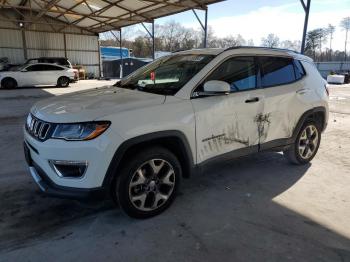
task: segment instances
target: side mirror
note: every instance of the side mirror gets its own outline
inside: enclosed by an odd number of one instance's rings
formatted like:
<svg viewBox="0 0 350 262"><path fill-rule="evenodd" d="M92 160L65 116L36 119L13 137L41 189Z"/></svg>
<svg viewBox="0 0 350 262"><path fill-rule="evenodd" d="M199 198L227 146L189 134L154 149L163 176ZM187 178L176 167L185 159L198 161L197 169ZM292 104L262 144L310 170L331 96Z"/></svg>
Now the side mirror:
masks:
<svg viewBox="0 0 350 262"><path fill-rule="evenodd" d="M204 87L204 92L213 93L224 93L226 94L230 92L230 86L227 82L223 81L215 80L211 80L209 81L204 83L203 89Z"/></svg>

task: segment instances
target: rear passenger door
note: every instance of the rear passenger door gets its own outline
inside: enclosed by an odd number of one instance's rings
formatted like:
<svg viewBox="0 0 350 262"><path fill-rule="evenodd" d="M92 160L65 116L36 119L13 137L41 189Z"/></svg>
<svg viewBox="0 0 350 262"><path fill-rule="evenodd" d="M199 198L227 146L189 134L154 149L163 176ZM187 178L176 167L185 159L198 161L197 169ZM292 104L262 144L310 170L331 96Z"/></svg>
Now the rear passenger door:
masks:
<svg viewBox="0 0 350 262"><path fill-rule="evenodd" d="M288 57L278 57L263 56L258 57L259 61L261 76L261 87L263 91L264 99L264 108L259 120L260 126L259 130L260 134L260 139L261 149L277 146L284 143L286 138L292 137L293 131L300 117L305 111L305 104L298 98L300 90L304 88L304 80L305 72L300 62Z"/></svg>
<svg viewBox="0 0 350 262"><path fill-rule="evenodd" d="M44 73L45 84L48 85L56 85L59 77L64 74L63 69L64 71L64 68L54 65L46 65L43 73Z"/></svg>

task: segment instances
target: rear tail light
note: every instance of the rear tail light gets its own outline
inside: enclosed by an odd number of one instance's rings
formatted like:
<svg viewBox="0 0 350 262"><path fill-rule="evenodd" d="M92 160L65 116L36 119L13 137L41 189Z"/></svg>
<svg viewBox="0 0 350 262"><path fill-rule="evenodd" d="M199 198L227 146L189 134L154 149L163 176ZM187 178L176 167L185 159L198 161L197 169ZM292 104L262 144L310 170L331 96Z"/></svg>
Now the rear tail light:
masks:
<svg viewBox="0 0 350 262"><path fill-rule="evenodd" d="M329 97L329 93L328 84L324 84L325 90L328 97Z"/></svg>

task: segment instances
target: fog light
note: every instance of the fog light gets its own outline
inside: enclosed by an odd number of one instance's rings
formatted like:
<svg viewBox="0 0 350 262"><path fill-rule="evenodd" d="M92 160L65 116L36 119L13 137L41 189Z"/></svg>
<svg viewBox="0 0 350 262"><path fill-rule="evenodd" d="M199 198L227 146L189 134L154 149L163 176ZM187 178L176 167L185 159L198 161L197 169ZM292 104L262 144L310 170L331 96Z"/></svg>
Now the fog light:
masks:
<svg viewBox="0 0 350 262"><path fill-rule="evenodd" d="M50 160L49 162L51 166L55 172L59 177L70 178L79 178L83 177L86 171L88 165L87 161L75 161L55 160Z"/></svg>

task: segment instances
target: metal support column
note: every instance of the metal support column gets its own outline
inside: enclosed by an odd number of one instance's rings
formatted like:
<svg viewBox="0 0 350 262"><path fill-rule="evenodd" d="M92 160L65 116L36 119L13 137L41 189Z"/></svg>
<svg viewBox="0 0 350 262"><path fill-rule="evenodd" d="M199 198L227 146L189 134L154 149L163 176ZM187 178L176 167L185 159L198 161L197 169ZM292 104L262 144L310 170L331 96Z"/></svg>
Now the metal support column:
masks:
<svg viewBox="0 0 350 262"><path fill-rule="evenodd" d="M154 61L155 57L155 37L154 30L155 32L154 27L154 20L150 23L152 23L152 34L149 30L145 25L143 22L141 24L148 34L152 39L152 57Z"/></svg>
<svg viewBox="0 0 350 262"><path fill-rule="evenodd" d="M301 3L305 12L305 15L304 26L302 38L301 53L303 54L305 50L306 40L307 31L308 25L309 15L311 3L311 0L307 0L307 3L305 4L304 0L300 0Z"/></svg>
<svg viewBox="0 0 350 262"><path fill-rule="evenodd" d="M152 57L154 61L155 58L155 30L154 19L152 22Z"/></svg>
<svg viewBox="0 0 350 262"><path fill-rule="evenodd" d="M27 60L28 58L27 49L26 36L24 28L21 29L22 37L22 43L23 49L24 59Z"/></svg>
<svg viewBox="0 0 350 262"><path fill-rule="evenodd" d="M207 46L207 18L208 10L206 7L205 11L205 15L204 26L196 11L193 8L192 10L199 23L202 28L204 32L204 34L203 47L206 48Z"/></svg>
<svg viewBox="0 0 350 262"><path fill-rule="evenodd" d="M67 44L66 37L66 33L63 33L64 48L65 59L66 58L68 58L67 53Z"/></svg>
<svg viewBox="0 0 350 262"><path fill-rule="evenodd" d="M98 39L98 48L99 64L99 78L103 78L103 67L101 55L101 44L99 36ZM66 52L66 43L65 45L65 54ZM66 38L64 38L65 40L66 42ZM67 54L66 57L67 59Z"/></svg>
<svg viewBox="0 0 350 262"><path fill-rule="evenodd" d="M123 76L123 64L122 47L122 32L120 27L119 32L119 40L118 38L113 31L110 31L115 38L119 43L120 51L120 78L124 77Z"/></svg>
<svg viewBox="0 0 350 262"><path fill-rule="evenodd" d="M122 48L122 30L120 27L119 35L120 51L120 78L123 78L123 63Z"/></svg>
<svg viewBox="0 0 350 262"><path fill-rule="evenodd" d="M203 45L205 49L207 46L207 28L208 12L208 8L206 8L205 11L205 22L204 27L205 25L204 34L204 45Z"/></svg>

